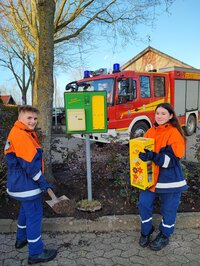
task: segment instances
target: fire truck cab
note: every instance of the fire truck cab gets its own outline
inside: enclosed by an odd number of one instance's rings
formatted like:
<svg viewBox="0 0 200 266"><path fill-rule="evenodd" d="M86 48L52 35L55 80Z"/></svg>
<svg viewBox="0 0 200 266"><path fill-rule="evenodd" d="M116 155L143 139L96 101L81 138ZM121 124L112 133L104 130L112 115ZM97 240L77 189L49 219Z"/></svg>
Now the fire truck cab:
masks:
<svg viewBox="0 0 200 266"><path fill-rule="evenodd" d="M104 68L94 72L90 71L85 71L83 80L73 81L66 85L66 90L75 92L86 91L98 91L105 90L107 93L107 109L108 129L108 133L96 133L90 134L90 138L94 141L108 143L115 140L126 142L131 138L141 136L151 127L154 122L154 110L159 103L168 102L174 106L176 113L185 131L186 135L192 135L195 131L200 120L200 70L176 67L159 69L159 71L144 72L126 71L120 71L120 64L114 64L113 73L107 73ZM84 137L84 133L74 135L77 137Z"/></svg>

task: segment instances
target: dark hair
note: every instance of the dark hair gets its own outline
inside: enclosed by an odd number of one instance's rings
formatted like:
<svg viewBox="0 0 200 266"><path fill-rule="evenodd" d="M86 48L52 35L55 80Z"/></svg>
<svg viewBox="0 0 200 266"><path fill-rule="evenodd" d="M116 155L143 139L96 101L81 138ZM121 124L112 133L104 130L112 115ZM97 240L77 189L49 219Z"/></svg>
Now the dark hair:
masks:
<svg viewBox="0 0 200 266"><path fill-rule="evenodd" d="M160 104L158 104L155 110L155 111L160 107L164 108L165 109L169 112L170 116L172 113L173 117L169 120L169 122L172 126L177 128L180 133L183 137L185 139L186 139L184 134L180 123L177 117L173 107L172 106L172 105L166 102Z"/></svg>
<svg viewBox="0 0 200 266"><path fill-rule="evenodd" d="M20 114L22 112L31 112L39 114L39 110L36 108L30 105L20 105L22 106L18 106L18 113Z"/></svg>

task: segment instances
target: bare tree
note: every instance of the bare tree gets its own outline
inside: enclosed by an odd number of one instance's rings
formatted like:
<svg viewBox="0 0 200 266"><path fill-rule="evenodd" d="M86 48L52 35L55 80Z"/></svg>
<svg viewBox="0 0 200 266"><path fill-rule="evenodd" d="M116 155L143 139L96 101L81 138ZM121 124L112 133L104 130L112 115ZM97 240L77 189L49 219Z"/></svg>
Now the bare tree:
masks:
<svg viewBox="0 0 200 266"><path fill-rule="evenodd" d="M156 8L162 6L167 10L174 0L144 0L140 1L128 0L109 0L105 1L99 0L23 0L16 1L10 0L0 2L0 16L1 28L9 23L18 36L23 42L29 51L33 52L35 56L35 68L36 72L35 79L33 104L39 107L41 114L40 124L45 137L44 140L44 147L46 154L50 154L51 130L52 123L51 119L53 96L53 74L54 48L60 44L64 44L68 47L72 46L76 47L77 43L84 42L87 44L94 42L102 36L106 36L111 39L123 36L123 44L136 37L136 26L142 24L150 25L155 20L156 14ZM51 162L49 157L46 162L49 178L51 175Z"/></svg>
<svg viewBox="0 0 200 266"><path fill-rule="evenodd" d="M5 46L4 47L1 43L0 50L1 57L0 60L0 66L1 66L10 70L17 84L20 89L22 96L22 104L26 104L27 102L27 92L29 88L33 86L34 82L35 68L33 63L33 59L30 53L22 43L21 46L9 46L5 44Z"/></svg>

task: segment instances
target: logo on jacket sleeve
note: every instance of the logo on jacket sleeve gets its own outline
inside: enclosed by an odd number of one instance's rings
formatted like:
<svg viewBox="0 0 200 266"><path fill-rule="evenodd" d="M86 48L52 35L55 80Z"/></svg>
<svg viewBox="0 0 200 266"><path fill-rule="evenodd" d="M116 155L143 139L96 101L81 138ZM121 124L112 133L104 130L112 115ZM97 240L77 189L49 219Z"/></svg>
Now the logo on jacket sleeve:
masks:
<svg viewBox="0 0 200 266"><path fill-rule="evenodd" d="M7 150L10 148L10 141L8 140L7 139L4 150L6 151Z"/></svg>

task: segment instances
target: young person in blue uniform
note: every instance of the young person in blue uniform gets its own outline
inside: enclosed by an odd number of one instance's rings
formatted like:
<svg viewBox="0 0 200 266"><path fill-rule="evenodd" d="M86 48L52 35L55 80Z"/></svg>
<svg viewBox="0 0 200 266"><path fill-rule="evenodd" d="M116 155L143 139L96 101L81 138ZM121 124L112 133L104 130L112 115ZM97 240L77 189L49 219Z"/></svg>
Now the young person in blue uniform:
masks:
<svg viewBox="0 0 200 266"><path fill-rule="evenodd" d="M148 246L153 250L160 250L166 246L169 242L169 238L174 231L176 216L180 201L182 191L186 190L188 187L181 168L180 159L184 156L185 150L185 138L181 128L180 124L173 108L169 103L160 103L155 110L155 124L145 133L144 137L155 139L155 148L154 152L146 150L139 153L139 158L144 161L152 160L155 164L155 174L154 172L155 185L149 189L140 192L138 206L141 222L141 234L139 242L140 246L144 247ZM160 200L162 220L159 226L159 233L153 241L150 240L151 235L154 231L154 227L152 221L153 203L158 196Z"/></svg>
<svg viewBox="0 0 200 266"><path fill-rule="evenodd" d="M19 201L20 203L20 208L19 212L15 247L18 249L23 248L27 243L29 251L28 264L32 264L49 261L55 258L57 254L57 250L44 248L41 236L42 220L43 211L42 204L42 192L46 192L51 186L45 179L43 174L44 166L42 155L42 149L40 145L35 131L34 130L37 124L38 114L39 113L38 109L28 105L21 105L18 110L18 119L9 133L5 147L5 155L7 166L7 192L9 196Z"/></svg>

